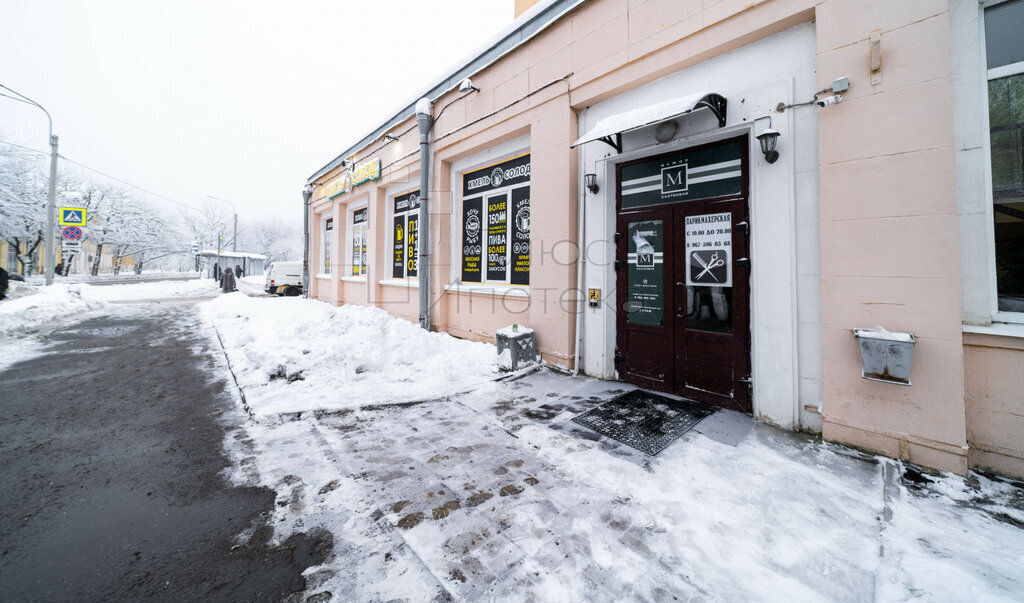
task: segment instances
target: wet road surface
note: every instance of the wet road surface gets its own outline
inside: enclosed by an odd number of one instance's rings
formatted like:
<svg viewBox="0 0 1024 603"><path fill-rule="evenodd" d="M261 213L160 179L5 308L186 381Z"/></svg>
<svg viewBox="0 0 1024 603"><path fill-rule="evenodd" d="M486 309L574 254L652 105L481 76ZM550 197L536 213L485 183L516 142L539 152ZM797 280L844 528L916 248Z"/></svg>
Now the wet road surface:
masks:
<svg viewBox="0 0 1024 603"><path fill-rule="evenodd" d="M194 307L186 304L125 306L114 315L92 319L46 337L47 353L0 372L0 484L0 600L198 600L276 601L305 590L304 568L321 563L331 548L329 533L321 532L294 536L278 547L268 546L271 529L264 523L275 503L275 494L267 488L233 487L222 476L229 463L222 450L225 429L244 420L228 390L209 354Z"/></svg>

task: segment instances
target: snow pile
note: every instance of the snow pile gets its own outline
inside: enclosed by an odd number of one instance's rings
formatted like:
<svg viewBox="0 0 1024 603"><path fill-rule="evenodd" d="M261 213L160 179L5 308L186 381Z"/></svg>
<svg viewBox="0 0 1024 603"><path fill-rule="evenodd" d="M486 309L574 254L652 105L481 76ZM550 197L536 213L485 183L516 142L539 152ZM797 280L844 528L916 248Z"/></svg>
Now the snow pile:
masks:
<svg viewBox="0 0 1024 603"><path fill-rule="evenodd" d="M213 322L228 354L231 365L253 411L260 414L351 408L373 403L432 399L467 390L494 377L495 346L461 340L442 333L427 333L412 323L391 316L381 309L350 305L338 307L302 298L252 298L236 293L222 296L204 305L205 316Z"/></svg>
<svg viewBox="0 0 1024 603"><path fill-rule="evenodd" d="M101 301L89 298L82 294L89 286L74 284L70 285L56 284L46 287L36 287L19 283L17 287L13 288L11 299L0 302L0 335L12 336L57 328L81 320L86 312L102 308L105 304Z"/></svg>

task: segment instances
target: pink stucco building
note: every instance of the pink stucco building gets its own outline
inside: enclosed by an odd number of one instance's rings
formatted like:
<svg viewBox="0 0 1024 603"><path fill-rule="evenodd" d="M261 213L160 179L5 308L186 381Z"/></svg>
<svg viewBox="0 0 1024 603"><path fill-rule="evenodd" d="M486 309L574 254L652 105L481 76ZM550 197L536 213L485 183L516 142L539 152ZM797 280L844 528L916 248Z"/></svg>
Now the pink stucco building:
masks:
<svg viewBox="0 0 1024 603"><path fill-rule="evenodd" d="M428 188L422 192L415 102L370 131L309 177L310 295L328 302L374 305L411 320L418 320L420 276L429 269L429 321L434 328L462 337L492 342L497 329L516 322L536 329L539 352L547 363L605 379L616 379L743 411L783 428L823 432L824 438L958 473L977 467L1024 476L1024 35L1024 1L930 0L546 0L515 3L521 15L492 42L422 95L430 101ZM915 337L908 384L864 378L856 329L878 327ZM419 250L422 199L429 199L428 246ZM778 155L758 144L767 137Z"/></svg>

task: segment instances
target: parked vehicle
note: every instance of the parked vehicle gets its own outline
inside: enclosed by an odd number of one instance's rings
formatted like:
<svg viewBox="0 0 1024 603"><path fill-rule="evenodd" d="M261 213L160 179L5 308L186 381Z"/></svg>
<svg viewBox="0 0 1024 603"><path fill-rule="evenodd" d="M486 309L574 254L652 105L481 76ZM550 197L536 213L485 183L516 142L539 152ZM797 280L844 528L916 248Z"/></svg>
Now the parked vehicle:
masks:
<svg viewBox="0 0 1024 603"><path fill-rule="evenodd" d="M295 296L302 295L302 261L279 261L272 264L266 278L265 291L276 295Z"/></svg>

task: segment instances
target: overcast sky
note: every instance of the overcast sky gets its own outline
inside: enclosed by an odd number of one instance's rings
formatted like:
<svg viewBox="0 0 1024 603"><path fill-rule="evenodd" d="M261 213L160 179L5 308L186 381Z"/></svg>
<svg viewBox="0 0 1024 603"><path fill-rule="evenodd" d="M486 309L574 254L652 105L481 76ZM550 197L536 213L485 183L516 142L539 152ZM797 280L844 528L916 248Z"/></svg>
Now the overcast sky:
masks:
<svg viewBox="0 0 1024 603"><path fill-rule="evenodd" d="M36 100L52 114L62 155L174 199L199 205L208 194L235 202L240 218L278 216L301 223L301 189L307 177L387 118L512 21L514 0L291 0L0 0L0 82ZM32 107L0 97L0 139L40 149L48 149L46 115Z"/></svg>

